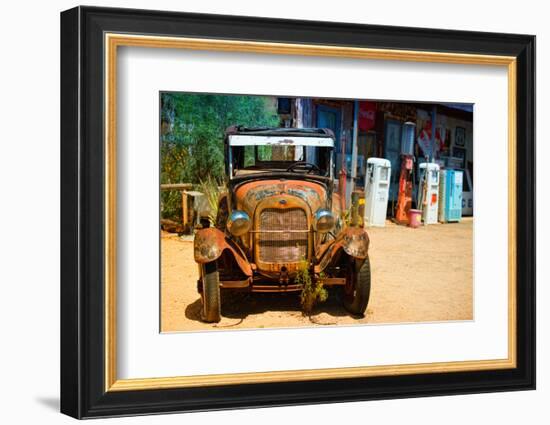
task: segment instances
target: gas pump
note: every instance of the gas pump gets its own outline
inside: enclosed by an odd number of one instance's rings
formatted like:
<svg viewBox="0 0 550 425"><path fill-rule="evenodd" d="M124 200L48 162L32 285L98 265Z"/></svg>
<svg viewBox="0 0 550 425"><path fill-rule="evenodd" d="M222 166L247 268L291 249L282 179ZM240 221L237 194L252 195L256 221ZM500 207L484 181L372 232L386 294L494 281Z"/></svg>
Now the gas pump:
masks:
<svg viewBox="0 0 550 425"><path fill-rule="evenodd" d="M462 215L462 201L463 179L463 172L460 170L449 169L446 170L445 193L445 210L444 221L449 222L460 222ZM442 185L443 181L439 183Z"/></svg>
<svg viewBox="0 0 550 425"><path fill-rule="evenodd" d="M415 129L416 125L411 122L404 122L401 135L401 169L399 181L397 204L395 214L395 221L399 224L407 225L409 222L409 212L412 203L413 183L414 157L413 152L414 147Z"/></svg>
<svg viewBox="0 0 550 425"><path fill-rule="evenodd" d="M439 198L438 209L438 221L442 223L446 222L446 210L447 194L446 192L448 169L441 169L440 172Z"/></svg>
<svg viewBox="0 0 550 425"><path fill-rule="evenodd" d="M391 164L389 160L381 158L368 158L365 179L365 199L364 222L366 226L377 226L381 227L385 226L386 215L389 196L389 191L391 172Z"/></svg>
<svg viewBox="0 0 550 425"><path fill-rule="evenodd" d="M439 174L440 170L439 165L435 163L419 163L420 186L418 193L418 201L417 205L422 208L422 218L425 224L434 224L438 223Z"/></svg>

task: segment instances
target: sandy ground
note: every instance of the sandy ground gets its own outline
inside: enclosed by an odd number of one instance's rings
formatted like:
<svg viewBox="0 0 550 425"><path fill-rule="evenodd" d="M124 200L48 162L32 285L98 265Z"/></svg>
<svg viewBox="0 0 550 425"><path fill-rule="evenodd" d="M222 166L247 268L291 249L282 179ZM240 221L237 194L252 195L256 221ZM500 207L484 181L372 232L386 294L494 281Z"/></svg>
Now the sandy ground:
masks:
<svg viewBox="0 0 550 425"><path fill-rule="evenodd" d="M385 228L372 228L368 230L371 241L369 252L372 270L372 287L370 300L366 315L362 318L351 317L343 308L336 293L331 293L327 302L318 305L311 318L303 316L300 309L299 294L262 294L240 293L222 294L222 319L217 325L200 322L200 297L196 289L198 270L193 258L193 245L191 237L179 237L175 234L163 233L161 240L161 328L163 332L252 328L316 326L345 324L382 323L458 320L473 320L473 219L465 218L462 222L427 226L413 229L388 223Z"/></svg>

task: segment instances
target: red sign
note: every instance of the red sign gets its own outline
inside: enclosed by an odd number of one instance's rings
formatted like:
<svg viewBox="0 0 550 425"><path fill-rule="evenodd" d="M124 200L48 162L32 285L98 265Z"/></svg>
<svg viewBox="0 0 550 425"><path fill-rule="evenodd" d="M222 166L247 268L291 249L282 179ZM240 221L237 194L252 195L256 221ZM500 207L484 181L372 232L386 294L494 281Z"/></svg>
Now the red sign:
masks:
<svg viewBox="0 0 550 425"><path fill-rule="evenodd" d="M372 129L375 127L376 103L372 102L364 101L359 102L358 121L358 126L361 131L367 131Z"/></svg>

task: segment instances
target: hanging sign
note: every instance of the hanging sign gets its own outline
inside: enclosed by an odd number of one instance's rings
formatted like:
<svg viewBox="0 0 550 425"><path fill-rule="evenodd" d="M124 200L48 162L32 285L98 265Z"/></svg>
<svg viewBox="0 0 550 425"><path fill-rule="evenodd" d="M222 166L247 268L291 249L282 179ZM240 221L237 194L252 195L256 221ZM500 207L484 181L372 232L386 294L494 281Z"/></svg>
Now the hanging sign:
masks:
<svg viewBox="0 0 550 425"><path fill-rule="evenodd" d="M369 131L375 127L376 107L376 102L361 101L359 103L358 124L360 131Z"/></svg>

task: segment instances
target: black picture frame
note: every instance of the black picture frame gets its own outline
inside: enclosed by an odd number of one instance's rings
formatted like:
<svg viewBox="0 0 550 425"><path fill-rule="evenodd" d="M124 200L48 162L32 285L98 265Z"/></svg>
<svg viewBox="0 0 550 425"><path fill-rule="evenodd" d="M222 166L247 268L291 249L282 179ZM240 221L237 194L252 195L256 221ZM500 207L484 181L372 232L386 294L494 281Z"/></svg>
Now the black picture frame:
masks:
<svg viewBox="0 0 550 425"><path fill-rule="evenodd" d="M61 13L61 386L61 413L80 418L288 405L535 389L535 37L528 35L489 33L321 22L122 9L77 7ZM517 328L517 368L510 369L320 380L111 392L105 392L104 287L104 199L105 151L102 143L104 131L104 32L111 32L308 44L513 56L517 58Z"/></svg>

